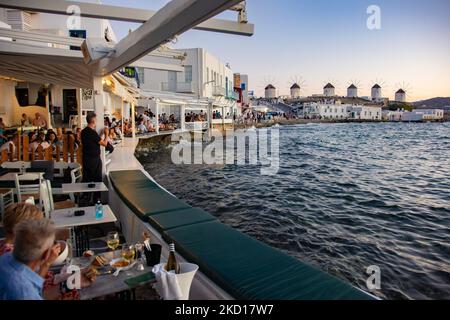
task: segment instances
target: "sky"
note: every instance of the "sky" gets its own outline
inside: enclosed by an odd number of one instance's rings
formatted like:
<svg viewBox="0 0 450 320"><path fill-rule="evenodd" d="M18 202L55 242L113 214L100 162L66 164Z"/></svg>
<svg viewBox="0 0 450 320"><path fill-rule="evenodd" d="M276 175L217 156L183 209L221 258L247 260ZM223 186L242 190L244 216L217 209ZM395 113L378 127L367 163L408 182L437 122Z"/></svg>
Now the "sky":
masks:
<svg viewBox="0 0 450 320"><path fill-rule="evenodd" d="M276 86L280 95L287 95L294 80L301 82L302 95L321 93L324 85L329 81L335 85L337 94L344 95L348 86L354 81L358 85L360 96L369 96L372 85L377 82L383 87L383 96L393 98L395 92L402 86L407 92L409 102L440 96L450 97L450 0L268 0L247 0L248 19L255 24L255 35L247 37L192 30L180 35L173 47L181 49L186 48L202 47L214 54L226 63L230 63L233 71L249 75L249 87L258 95L262 95L265 87L269 82ZM157 10L166 4L168 0L102 0L106 4ZM380 7L381 26L380 30L371 30L366 26L369 15L366 11L371 4ZM139 25L115 21L112 26L119 38L125 36L130 29L135 29ZM235 20L236 13L227 11L219 17Z"/></svg>

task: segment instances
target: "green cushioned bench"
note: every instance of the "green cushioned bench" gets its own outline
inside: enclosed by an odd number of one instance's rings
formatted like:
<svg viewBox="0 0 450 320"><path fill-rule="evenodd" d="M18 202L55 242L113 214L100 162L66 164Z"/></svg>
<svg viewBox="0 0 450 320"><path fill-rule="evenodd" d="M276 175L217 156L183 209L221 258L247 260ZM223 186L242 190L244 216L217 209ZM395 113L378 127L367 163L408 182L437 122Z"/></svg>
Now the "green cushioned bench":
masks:
<svg viewBox="0 0 450 320"><path fill-rule="evenodd" d="M194 208L185 209L154 215L149 217L149 221L158 231L162 233L162 232L181 227L183 227L205 222L216 221L218 220L208 213L200 209Z"/></svg>
<svg viewBox="0 0 450 320"><path fill-rule="evenodd" d="M259 300L334 300L341 299L354 300L373 299L369 295L334 277L242 233L221 223L215 218L202 210L193 208L167 193L140 171L122 171L109 173L112 184L120 197L136 215L159 231L168 243L175 243L178 251L185 259L200 266L200 270L209 278L232 296L238 299Z"/></svg>
<svg viewBox="0 0 450 320"><path fill-rule="evenodd" d="M191 207L182 201L171 195L159 187L142 172L134 170L132 171L122 171L110 172L109 176L114 188L120 197L141 220L148 222L150 216L167 212L191 208Z"/></svg>
<svg viewBox="0 0 450 320"><path fill-rule="evenodd" d="M163 236L166 241L175 243L179 253L188 260L199 265L201 271L217 284L234 297L239 299L262 300L359 300L372 299L369 295L326 273L285 254L217 221L214 221L178 228L164 232Z"/></svg>

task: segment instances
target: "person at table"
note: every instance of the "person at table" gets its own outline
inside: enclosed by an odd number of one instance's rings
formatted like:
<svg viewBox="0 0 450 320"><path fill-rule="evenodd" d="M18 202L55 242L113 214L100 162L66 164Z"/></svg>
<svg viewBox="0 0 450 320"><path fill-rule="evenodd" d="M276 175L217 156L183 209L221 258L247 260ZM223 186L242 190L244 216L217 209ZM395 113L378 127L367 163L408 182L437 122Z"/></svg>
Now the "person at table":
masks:
<svg viewBox="0 0 450 320"><path fill-rule="evenodd" d="M16 151L16 145L18 145L19 138L18 134L15 134L12 139L7 139L6 143L2 141L6 141L4 140L1 141L4 143L2 143L0 147L0 154L4 151L6 150L8 153L12 153L14 155Z"/></svg>
<svg viewBox="0 0 450 320"><path fill-rule="evenodd" d="M4 215L3 220L5 235L5 239L0 240L0 257L6 254L14 251L14 246L17 235L15 231L16 226L25 221L34 221L45 220L44 215L40 209L35 205L24 203L20 203L9 206ZM60 248L59 245L55 245L45 261L39 266L38 274L44 279L44 297L50 300L57 299L62 300L76 300L80 298L77 290L62 293L60 292L59 283L55 280L55 276L53 272L49 271L50 267L57 258L60 252ZM89 270L83 270L81 276L81 284L83 288L91 285L97 279L87 277L86 274ZM55 236L56 240L67 240L70 235L70 231L66 229L57 229Z"/></svg>
<svg viewBox="0 0 450 320"><path fill-rule="evenodd" d="M14 251L5 254L0 257L0 300L43 300L44 279L36 272L42 265L46 263L52 254L55 240L55 229L50 220L26 220L18 224L14 230L15 236L14 247Z"/></svg>
<svg viewBox="0 0 450 320"><path fill-rule="evenodd" d="M107 143L106 136L102 139L99 135L96 130L97 121L97 117L95 113L92 112L87 115L87 122L88 124L86 128L82 130L81 134L81 138L83 158L83 181L87 183L92 182L102 182L102 163L100 155L100 146L106 147Z"/></svg>
<svg viewBox="0 0 450 320"><path fill-rule="evenodd" d="M55 132L53 131L47 133L46 138L47 143L55 147L58 146L62 147L62 143L58 138Z"/></svg>
<svg viewBox="0 0 450 320"><path fill-rule="evenodd" d="M46 120L42 117L40 113L36 113L35 115L35 119L33 119L32 124L34 126L40 128L47 128L47 124Z"/></svg>
<svg viewBox="0 0 450 320"><path fill-rule="evenodd" d="M28 116L24 113L23 113L21 117L21 126L22 126L26 127L31 125L31 122Z"/></svg>

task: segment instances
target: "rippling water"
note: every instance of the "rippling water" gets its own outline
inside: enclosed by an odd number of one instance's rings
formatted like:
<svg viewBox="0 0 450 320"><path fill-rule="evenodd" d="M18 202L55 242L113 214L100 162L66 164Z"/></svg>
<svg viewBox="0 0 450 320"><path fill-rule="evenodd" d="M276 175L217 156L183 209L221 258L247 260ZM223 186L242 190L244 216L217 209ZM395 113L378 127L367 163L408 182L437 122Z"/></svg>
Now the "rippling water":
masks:
<svg viewBox="0 0 450 320"><path fill-rule="evenodd" d="M163 186L182 199L215 215L223 222L304 261L308 262L365 290L366 267L377 264L382 270L382 289L374 293L384 299L450 299L450 124L442 124L353 124L293 126L280 128L281 146L280 154L281 168L277 176L261 176L259 168L250 166L174 166L167 156L140 158L146 168Z"/></svg>

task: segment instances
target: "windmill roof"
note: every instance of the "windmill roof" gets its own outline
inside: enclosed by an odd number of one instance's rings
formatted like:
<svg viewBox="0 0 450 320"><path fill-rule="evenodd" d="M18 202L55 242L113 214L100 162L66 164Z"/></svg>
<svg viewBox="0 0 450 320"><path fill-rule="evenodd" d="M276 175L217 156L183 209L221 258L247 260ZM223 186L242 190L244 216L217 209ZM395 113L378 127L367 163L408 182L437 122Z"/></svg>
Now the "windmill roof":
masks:
<svg viewBox="0 0 450 320"><path fill-rule="evenodd" d="M402 94L407 93L402 89L400 89L395 93Z"/></svg>
<svg viewBox="0 0 450 320"><path fill-rule="evenodd" d="M277 89L271 84L270 84L266 86L265 90L272 89Z"/></svg>
<svg viewBox="0 0 450 320"><path fill-rule="evenodd" d="M353 84L352 84L347 88L350 89L357 89L357 87Z"/></svg>
<svg viewBox="0 0 450 320"><path fill-rule="evenodd" d="M300 86L296 83L294 83L291 87L290 89L300 89Z"/></svg>
<svg viewBox="0 0 450 320"><path fill-rule="evenodd" d="M336 88L330 83L329 83L323 88L326 89L331 89L334 88L332 89Z"/></svg>
<svg viewBox="0 0 450 320"><path fill-rule="evenodd" d="M379 89L382 87L380 85L376 84L371 88L374 89Z"/></svg>

